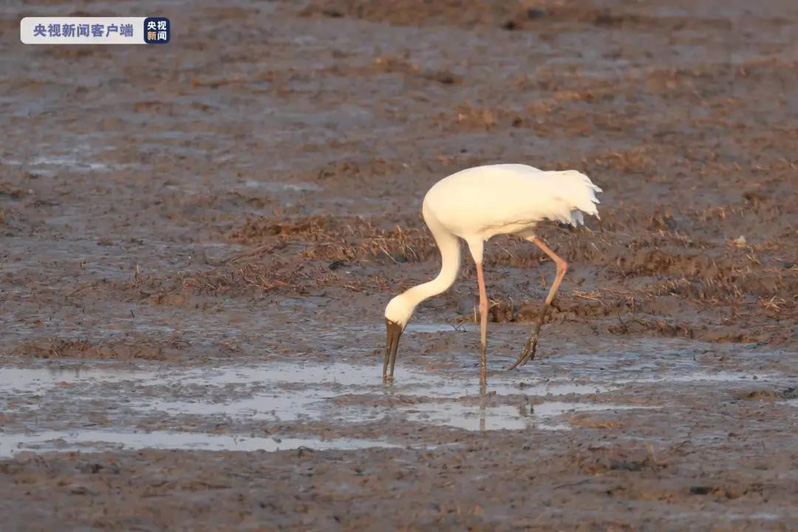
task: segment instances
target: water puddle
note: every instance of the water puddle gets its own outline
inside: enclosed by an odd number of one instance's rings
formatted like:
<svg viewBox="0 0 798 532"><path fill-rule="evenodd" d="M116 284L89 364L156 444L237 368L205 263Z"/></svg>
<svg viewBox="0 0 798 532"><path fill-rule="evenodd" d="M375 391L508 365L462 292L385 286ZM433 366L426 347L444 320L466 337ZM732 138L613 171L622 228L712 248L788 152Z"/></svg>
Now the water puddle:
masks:
<svg viewBox="0 0 798 532"><path fill-rule="evenodd" d="M480 395L476 369L430 373L403 366L395 384L382 384L379 367L340 362L328 364L272 362L257 365L187 368L141 363L133 369L94 362L89 366L42 365L35 368L0 368L0 410L5 417L0 449L54 449L61 445L98 448L116 445L125 448L184 448L281 450L300 446L343 449L402 444L398 441L379 442L351 439L332 442L294 437L292 431L307 435L309 423L318 428L328 422L342 427L380 423L419 423L470 430L570 430L569 413L602 412L617 416L630 409L659 408L624 404L606 395L642 383L653 391L664 387L727 383L730 387L781 378L777 375L724 371L712 373L681 357L643 361L638 357L620 355L614 358L588 356L559 358L556 364L542 363L527 371L491 373L487 398ZM270 439L201 433L204 426L211 433L219 425L246 435L262 424L279 426L283 446ZM143 425L161 432L137 432ZM91 430L75 430L77 425Z"/></svg>
<svg viewBox="0 0 798 532"><path fill-rule="evenodd" d="M549 380L543 381L539 379L520 378L515 375L511 376L500 375L502 376L493 376L488 387L488 391L502 396L513 395L542 396L588 395L608 392L618 387L613 386L589 383ZM405 385L397 389L398 395L417 396L452 397L459 397L474 396L479 394L479 386L475 379L461 381L450 379L440 379L430 390L430 386L421 386L414 384Z"/></svg>
<svg viewBox="0 0 798 532"><path fill-rule="evenodd" d="M119 406L139 417L156 411L171 416L184 415L284 422L334 419L349 423L374 421L386 412L369 407L379 397L412 397L432 400L430 409L437 407L439 399L453 400L477 396L480 392L477 381L469 376L437 375L404 369L401 383L385 386L379 377L379 368L343 363L326 365L278 363L259 366L177 370L165 372L112 369L65 369L61 370L9 368L0 372L0 405L21 411L26 407L39 408L43 399L65 396L72 402L89 401L103 396L103 389L111 388L125 398ZM520 373L501 373L491 379L490 392L497 397L523 396L540 397L583 396L608 392L615 387L591 383L533 379ZM346 405L338 405L335 401L345 395L348 400Z"/></svg>
<svg viewBox="0 0 798 532"><path fill-rule="evenodd" d="M78 383L95 382L118 382L133 378L140 379L147 379L155 374L148 372L132 372L124 370L102 369L86 369L77 367L73 368L54 369L6 368L0 369L0 390L6 392L10 391L19 392L32 392L39 393L44 392L53 387L62 386Z"/></svg>
<svg viewBox="0 0 798 532"><path fill-rule="evenodd" d="M724 371L711 373L701 372L689 374L677 374L665 373L661 375L653 375L617 380L616 382L620 384L635 383L674 383L695 384L706 383L710 384L754 381L765 382L780 377L776 374L758 374Z"/></svg>
<svg viewBox="0 0 798 532"><path fill-rule="evenodd" d="M613 411L639 409L654 409L659 407L629 405L563 402L556 401L532 405L522 404L515 406L507 405L486 407L478 405L467 405L455 403L446 403L443 409L441 405L429 404L420 405L408 409L408 418L414 421L427 422L473 431L498 430L523 430L529 428L535 428L541 430L572 430L571 425L557 421L560 417L568 413Z"/></svg>
<svg viewBox="0 0 798 532"><path fill-rule="evenodd" d="M270 421L274 422L309 421L321 419L318 411L324 408L323 403L326 399L336 397L335 393L316 390L303 390L290 393L261 393L249 398L229 401L211 402L202 399L190 400L171 400L154 399L131 406L143 413L155 411L167 413L171 415L187 415L207 417L219 417Z"/></svg>
<svg viewBox="0 0 798 532"><path fill-rule="evenodd" d="M407 327L406 331L409 333L421 333L456 332L464 332L479 331L479 328L469 323L458 324L458 325L446 323L425 323L421 322L417 323L411 322Z"/></svg>
<svg viewBox="0 0 798 532"><path fill-rule="evenodd" d="M28 163L31 167L35 167L40 171L45 167L63 167L71 170L90 171L106 171L113 169L130 168L136 166L131 164L116 164L110 165L108 164L79 159L74 155L54 155L52 156L38 156L31 159ZM78 150L82 152L87 150Z"/></svg>
<svg viewBox="0 0 798 532"><path fill-rule="evenodd" d="M8 458L18 453L27 451L38 452L61 451L86 451L90 452L153 449L204 450L211 451L262 451L271 452L304 448L316 450L352 450L376 447L397 447L384 441L350 439L324 440L309 438L255 437L239 435L160 431L154 432L118 432L95 430L71 430L69 431L47 431L31 434L0 434L0 458Z"/></svg>
<svg viewBox="0 0 798 532"><path fill-rule="evenodd" d="M262 181L248 180L244 182L244 188L256 188L271 192L293 192L316 191L321 190L321 187L312 183L288 183L282 182Z"/></svg>

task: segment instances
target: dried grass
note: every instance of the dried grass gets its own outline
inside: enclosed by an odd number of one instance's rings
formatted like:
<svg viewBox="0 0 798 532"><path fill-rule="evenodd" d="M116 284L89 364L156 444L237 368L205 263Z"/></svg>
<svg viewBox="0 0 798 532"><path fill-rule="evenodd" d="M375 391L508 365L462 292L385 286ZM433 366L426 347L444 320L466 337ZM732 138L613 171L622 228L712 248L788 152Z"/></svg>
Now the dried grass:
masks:
<svg viewBox="0 0 798 532"><path fill-rule="evenodd" d="M94 343L84 339L46 339L48 340L28 342L18 347L14 351L16 355L47 359L61 358L103 359L126 360L132 359L155 360L167 360L171 352L181 348L180 343L158 344L139 339L121 340Z"/></svg>
<svg viewBox="0 0 798 532"><path fill-rule="evenodd" d="M378 227L373 221L358 217L337 218L328 216L312 216L299 220L291 221L269 218L250 219L231 233L230 238L237 242L259 245L258 249L265 253L277 248L284 249L291 245L299 251L299 255L305 259L353 263L374 261L379 262L419 262L435 256L437 252L432 238L423 226L418 225L404 229L398 226L388 229Z"/></svg>

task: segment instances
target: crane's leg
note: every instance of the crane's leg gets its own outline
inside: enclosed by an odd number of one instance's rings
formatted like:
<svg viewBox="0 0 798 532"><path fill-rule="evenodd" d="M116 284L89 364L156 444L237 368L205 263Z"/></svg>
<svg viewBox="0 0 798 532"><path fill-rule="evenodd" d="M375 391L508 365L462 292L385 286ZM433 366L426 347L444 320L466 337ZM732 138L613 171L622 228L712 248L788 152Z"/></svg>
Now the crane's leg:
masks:
<svg viewBox="0 0 798 532"><path fill-rule="evenodd" d="M483 268L481 262L476 262L480 301L479 306L481 325L481 351L480 374L480 388L485 389L487 382L486 372L487 364L487 330L488 302L483 272Z"/></svg>
<svg viewBox="0 0 798 532"><path fill-rule="evenodd" d="M539 335L544 322L556 293L567 270L568 264L548 247L547 245L535 236L530 236L526 239L535 244L555 262L557 270L556 276L545 302L538 322L531 333L520 356L508 369L513 369L520 365L524 365L529 360L534 358Z"/></svg>

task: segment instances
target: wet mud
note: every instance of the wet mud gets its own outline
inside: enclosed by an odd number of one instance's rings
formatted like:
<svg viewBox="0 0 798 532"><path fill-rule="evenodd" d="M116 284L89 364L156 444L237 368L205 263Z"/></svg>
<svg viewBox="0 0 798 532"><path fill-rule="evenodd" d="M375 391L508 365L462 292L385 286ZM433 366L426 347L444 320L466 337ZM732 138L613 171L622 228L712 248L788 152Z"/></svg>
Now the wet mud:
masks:
<svg viewBox="0 0 798 532"><path fill-rule="evenodd" d="M100 2L62 6L12 2L2 9L0 207L0 514L9 529L310 529L635 530L642 529L787 530L798 527L798 391L797 125L798 10L793 2L683 1L648 3L310 0L306 2L241 2L193 2L191 10L162 6L177 32L166 47L24 47L18 43L18 19L30 15L129 15L134 5ZM511 373L503 370L517 357L553 279L554 267L531 244L497 237L485 249L490 312L489 387L480 395L475 270L467 260L453 289L422 305L403 337L393 385L381 383L384 304L396 293L436 275L440 258L420 215L421 197L435 181L466 166L516 161L547 169L579 168L602 187L600 218L577 230L548 223L538 235L569 262L569 269L542 334L537 359Z"/></svg>

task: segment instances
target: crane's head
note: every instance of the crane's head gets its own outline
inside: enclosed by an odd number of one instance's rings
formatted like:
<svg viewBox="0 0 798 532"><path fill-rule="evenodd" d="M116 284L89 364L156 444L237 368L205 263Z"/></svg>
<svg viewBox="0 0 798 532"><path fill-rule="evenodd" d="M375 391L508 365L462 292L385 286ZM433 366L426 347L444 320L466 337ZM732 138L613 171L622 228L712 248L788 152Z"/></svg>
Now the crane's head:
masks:
<svg viewBox="0 0 798 532"><path fill-rule="evenodd" d="M385 313L387 333L385 357L383 368L383 378L388 380L393 378L394 369L400 337L406 326L412 316L415 306L404 294L400 294L392 299L386 307ZM390 366L390 374L388 371Z"/></svg>

